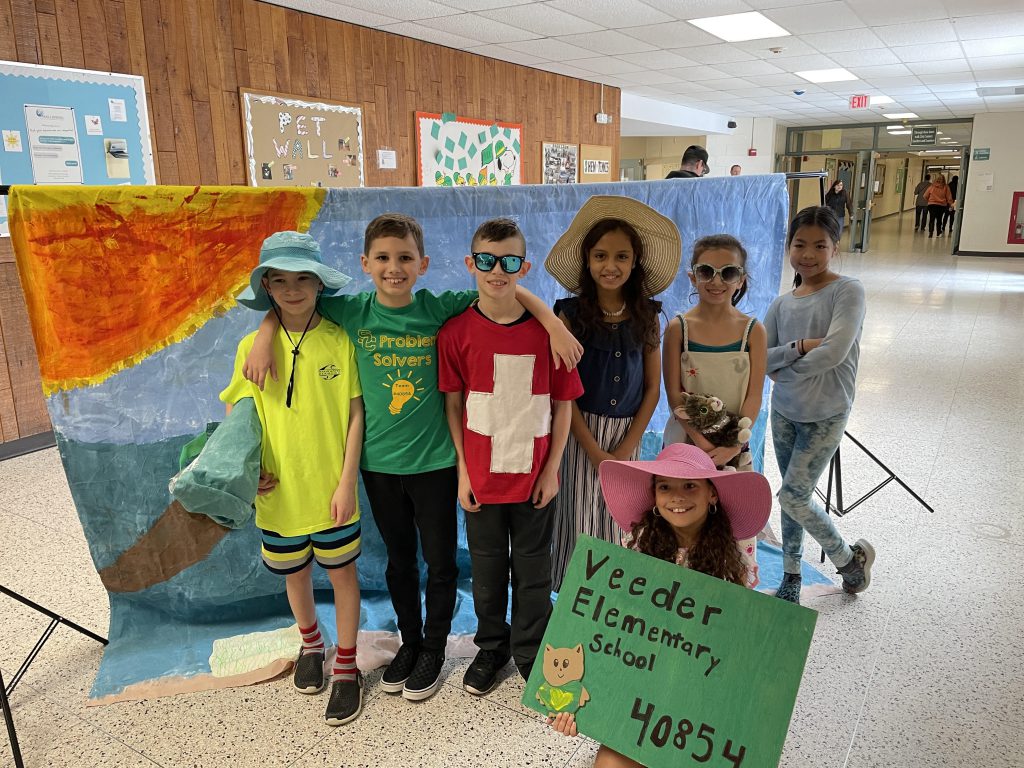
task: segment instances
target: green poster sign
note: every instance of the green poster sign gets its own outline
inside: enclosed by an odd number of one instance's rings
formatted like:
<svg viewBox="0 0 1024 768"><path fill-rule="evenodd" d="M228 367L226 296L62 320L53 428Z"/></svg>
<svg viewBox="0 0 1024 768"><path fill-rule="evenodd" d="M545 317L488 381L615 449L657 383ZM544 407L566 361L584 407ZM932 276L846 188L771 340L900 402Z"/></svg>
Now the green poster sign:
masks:
<svg viewBox="0 0 1024 768"><path fill-rule="evenodd" d="M974 148L973 151L973 155L972 160L978 161L989 160L991 152L990 148Z"/></svg>
<svg viewBox="0 0 1024 768"><path fill-rule="evenodd" d="M521 703L542 713L574 712L580 732L652 768L690 766L748 768L776 767L779 761L816 620L814 611L584 535L580 536Z"/></svg>

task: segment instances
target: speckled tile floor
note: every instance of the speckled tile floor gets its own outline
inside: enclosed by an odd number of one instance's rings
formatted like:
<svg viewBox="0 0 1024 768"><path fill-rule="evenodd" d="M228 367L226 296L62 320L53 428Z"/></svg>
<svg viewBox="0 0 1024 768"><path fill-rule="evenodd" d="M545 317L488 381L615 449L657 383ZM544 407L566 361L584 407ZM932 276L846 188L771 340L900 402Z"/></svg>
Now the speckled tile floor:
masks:
<svg viewBox="0 0 1024 768"><path fill-rule="evenodd" d="M926 512L893 483L845 517L840 526L847 538L869 537L879 553L871 590L858 598L830 596L807 601L821 613L781 764L787 768L1021 766L1024 760L1024 656L1018 639L1024 629L1024 593L1017 578L1024 537L1024 477L1019 470L1024 408L1024 259L957 259L950 256L948 240L926 240L892 218L877 223L868 254L843 254L840 269L864 280L869 298L858 394L849 430L931 503L936 513ZM432 700L415 705L381 694L371 673L364 716L350 726L334 730L320 724L323 699L293 696L285 679L254 687L87 709L84 701L100 659L99 645L60 627L13 695L21 747L28 766L345 766L401 767L536 766L587 768L597 747L591 741L558 738L516 703L522 684L513 675L491 696L479 700L460 691L464 660L446 664L447 685ZM0 582L102 633L108 618L105 595L90 559L55 450L0 462ZM39 616L0 595L0 668L8 679L46 625ZM848 501L871 489L884 475L850 444L843 444L844 479ZM0 766L12 763L7 735L0 737ZM774 457L768 452L768 477L777 486ZM805 556L815 561L819 551L811 544Z"/></svg>

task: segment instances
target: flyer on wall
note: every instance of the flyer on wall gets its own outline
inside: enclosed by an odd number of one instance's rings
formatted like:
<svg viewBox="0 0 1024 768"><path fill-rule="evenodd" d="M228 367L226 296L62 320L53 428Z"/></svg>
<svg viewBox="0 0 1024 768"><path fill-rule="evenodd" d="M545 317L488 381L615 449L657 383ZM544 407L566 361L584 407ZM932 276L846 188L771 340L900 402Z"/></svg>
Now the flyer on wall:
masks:
<svg viewBox="0 0 1024 768"><path fill-rule="evenodd" d="M74 109L70 107L64 107L26 104L24 108L34 184L83 184L82 165Z"/></svg>

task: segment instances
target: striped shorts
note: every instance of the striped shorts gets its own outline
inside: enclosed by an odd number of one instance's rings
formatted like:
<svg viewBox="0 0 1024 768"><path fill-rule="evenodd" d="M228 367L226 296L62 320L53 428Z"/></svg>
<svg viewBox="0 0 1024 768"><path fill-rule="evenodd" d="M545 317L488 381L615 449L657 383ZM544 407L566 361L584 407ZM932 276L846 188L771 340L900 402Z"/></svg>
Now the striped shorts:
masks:
<svg viewBox="0 0 1024 768"><path fill-rule="evenodd" d="M286 575L303 570L314 558L323 569L335 569L343 567L354 561L359 556L361 549L361 523L357 520L349 524L309 534L287 537L273 531L260 529L262 544L261 550L263 563L272 572L279 575Z"/></svg>

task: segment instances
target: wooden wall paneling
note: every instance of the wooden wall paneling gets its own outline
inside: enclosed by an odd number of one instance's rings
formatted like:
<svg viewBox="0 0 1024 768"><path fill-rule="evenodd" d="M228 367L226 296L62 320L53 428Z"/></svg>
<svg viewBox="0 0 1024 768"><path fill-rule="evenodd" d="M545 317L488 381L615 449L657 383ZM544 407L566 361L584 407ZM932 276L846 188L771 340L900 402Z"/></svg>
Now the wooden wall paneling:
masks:
<svg viewBox="0 0 1024 768"><path fill-rule="evenodd" d="M269 48L268 61L272 63L275 85L277 92L296 93L291 88L291 78L288 45L288 25L286 15L288 11L280 6L261 3L261 29L266 29L265 18L269 20L271 32L269 36L269 40L265 39L264 44L265 56Z"/></svg>
<svg viewBox="0 0 1024 768"><path fill-rule="evenodd" d="M242 39L246 56L247 68L247 81L246 86L259 90L269 88L263 68L260 23L258 8L254 0L242 0L242 16L244 24L244 35ZM240 78L239 86L243 85Z"/></svg>
<svg viewBox="0 0 1024 768"><path fill-rule="evenodd" d="M60 43L62 66L73 68L85 68L85 56L83 48L82 30L78 3L74 0L56 0L55 4Z"/></svg>
<svg viewBox="0 0 1024 768"><path fill-rule="evenodd" d="M11 17L9 29L13 32L15 45L11 47L17 54L11 58L26 63L39 63L37 25L35 6L33 0L11 0L9 11Z"/></svg>
<svg viewBox="0 0 1024 768"><path fill-rule="evenodd" d="M181 11L184 27L186 59L188 64L188 89L186 93L190 96L193 115L197 157L199 165L199 180L201 184L213 185L219 182L217 146L214 130L211 101L211 91L208 81L208 70L212 58L216 70L216 55L204 45L203 20L200 5L188 0L181 3Z"/></svg>
<svg viewBox="0 0 1024 768"><path fill-rule="evenodd" d="M170 94L163 33L164 21L159 0L138 0L143 34L143 48L148 76L147 83L147 100L151 108L150 131L155 140L154 155L159 184L178 184L179 180L175 151L175 130ZM127 13L129 20L131 26L131 13ZM131 6L126 6L127 12Z"/></svg>
<svg viewBox="0 0 1024 768"><path fill-rule="evenodd" d="M56 7L55 0L35 0L34 4L36 13L47 13L52 15L56 15Z"/></svg>
<svg viewBox="0 0 1024 768"><path fill-rule="evenodd" d="M305 22L306 27L313 26L316 35L306 32L306 41L315 40L316 67L318 87L317 94L325 98L331 98L332 88L330 70L330 48L327 35L328 25L310 15L306 15Z"/></svg>
<svg viewBox="0 0 1024 768"><path fill-rule="evenodd" d="M237 129L237 123L229 123L224 106L225 57L233 51L231 37L230 8L225 0L200 4L200 18L202 46L205 51L205 61L211 126L212 134L210 140L215 166L215 184L232 184L232 178L227 131ZM233 70L233 58L231 64Z"/></svg>
<svg viewBox="0 0 1024 768"><path fill-rule="evenodd" d="M0 441L5 442L18 439L20 435L17 424L17 418L6 352L2 325L0 325ZM7 271L14 266L10 264L0 264L0 280L7 280Z"/></svg>
<svg viewBox="0 0 1024 768"><path fill-rule="evenodd" d="M39 64L51 66L61 66L62 62L57 17L53 14L40 12L36 14L39 48Z"/></svg>
<svg viewBox="0 0 1024 768"><path fill-rule="evenodd" d="M290 80L287 92L308 97L315 94L315 88L310 88L309 75L306 59L306 47L302 38L289 35L287 42L288 72L289 70Z"/></svg>
<svg viewBox="0 0 1024 768"><path fill-rule="evenodd" d="M128 43L129 66L128 73L142 76L145 81L148 104L152 104L150 93L152 85L150 81L146 51L146 42L143 19L142 0L123 0L126 32ZM150 121L151 130L155 123Z"/></svg>
<svg viewBox="0 0 1024 768"><path fill-rule="evenodd" d="M105 26L104 6L109 0L78 0L83 48L83 60L86 69L107 72L111 71L111 62Z"/></svg>
<svg viewBox="0 0 1024 768"><path fill-rule="evenodd" d="M0 265L0 323L16 419L16 428L19 438L47 431L51 428L44 400L41 395L41 382L34 343L29 324L25 300L15 264ZM5 421L4 432L9 431Z"/></svg>
<svg viewBox="0 0 1024 768"><path fill-rule="evenodd" d="M225 134L228 146L228 155L231 174L229 183L243 185L248 183L242 128L241 108L238 91L223 91L222 95L225 117Z"/></svg>
<svg viewBox="0 0 1024 768"><path fill-rule="evenodd" d="M111 72L132 73L132 67L128 36L125 6L122 0L105 2L103 8L105 31L107 39Z"/></svg>
<svg viewBox="0 0 1024 768"><path fill-rule="evenodd" d="M14 15L11 0L0 0L0 60L19 61L16 32L14 24Z"/></svg>
<svg viewBox="0 0 1024 768"><path fill-rule="evenodd" d="M181 53L187 50L188 40L182 10L182 2L191 3L195 0L161 0L161 11L166 24L164 30L165 62L170 85L169 89L174 129L174 146L180 183L194 183L201 180L200 166L193 105L191 95L189 58Z"/></svg>

